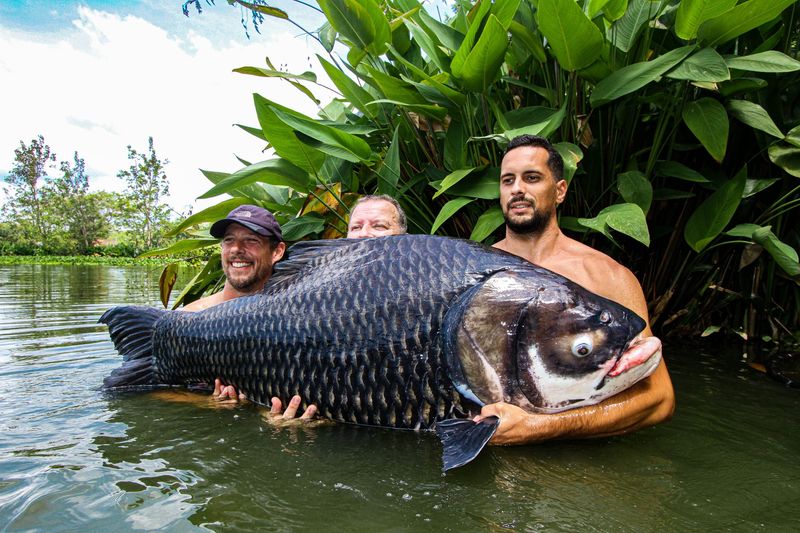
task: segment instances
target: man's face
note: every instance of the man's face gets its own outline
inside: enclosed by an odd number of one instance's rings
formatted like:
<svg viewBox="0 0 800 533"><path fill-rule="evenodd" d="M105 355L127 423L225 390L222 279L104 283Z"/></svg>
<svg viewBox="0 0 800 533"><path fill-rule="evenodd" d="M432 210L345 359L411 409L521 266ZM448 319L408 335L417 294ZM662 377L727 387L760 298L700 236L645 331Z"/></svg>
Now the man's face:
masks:
<svg viewBox="0 0 800 533"><path fill-rule="evenodd" d="M401 230L397 218L397 210L391 203L381 200L370 201L359 204L351 213L348 229L347 238L354 238L375 237L400 234Z"/></svg>
<svg viewBox="0 0 800 533"><path fill-rule="evenodd" d="M284 243L280 243L272 248L269 239L254 232L236 223L232 223L227 228L221 242L221 258L223 270L228 283L234 288L242 292L250 292L259 290L272 274L272 265L281 258L285 249Z"/></svg>
<svg viewBox="0 0 800 533"><path fill-rule="evenodd" d="M547 164L548 151L540 147L523 146L511 150L502 160L500 176L500 203L508 228L516 233L527 234L541 232L555 216L556 206L563 202L567 187L566 180L555 181Z"/></svg>

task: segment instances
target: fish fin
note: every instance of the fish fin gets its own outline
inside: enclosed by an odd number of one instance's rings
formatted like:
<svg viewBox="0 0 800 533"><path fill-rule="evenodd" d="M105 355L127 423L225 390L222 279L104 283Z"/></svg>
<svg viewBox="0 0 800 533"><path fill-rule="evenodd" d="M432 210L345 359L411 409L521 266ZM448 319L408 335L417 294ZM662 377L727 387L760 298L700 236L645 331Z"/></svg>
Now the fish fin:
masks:
<svg viewBox="0 0 800 533"><path fill-rule="evenodd" d="M268 281L264 290L290 282L296 275L307 267L313 268L313 260L323 254L337 249L351 246L360 242L360 239L326 239L328 240L304 241L298 242L288 248L284 258L275 264L272 275Z"/></svg>
<svg viewBox="0 0 800 533"><path fill-rule="evenodd" d="M123 364L103 380L103 388L139 387L156 384L152 363L152 340L155 323L169 311L149 307L133 306L113 308L105 312L98 321L108 325L111 338L118 352L122 355L124 360Z"/></svg>
<svg viewBox="0 0 800 533"><path fill-rule="evenodd" d="M436 432L440 439L444 448L443 455L443 471L447 471L464 465L473 460L480 452L495 433L499 424L499 417L489 416L476 423L469 419L449 419L438 422L436 426Z"/></svg>

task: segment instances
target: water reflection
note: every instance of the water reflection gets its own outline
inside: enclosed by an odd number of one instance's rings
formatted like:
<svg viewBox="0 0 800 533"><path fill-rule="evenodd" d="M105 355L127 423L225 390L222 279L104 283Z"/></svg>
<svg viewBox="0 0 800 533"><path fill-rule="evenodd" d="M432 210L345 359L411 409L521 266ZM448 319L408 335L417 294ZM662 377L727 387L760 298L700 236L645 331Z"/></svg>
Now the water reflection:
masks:
<svg viewBox="0 0 800 533"><path fill-rule="evenodd" d="M800 470L796 460L800 428L800 395L747 368L736 353L682 350L667 344L665 351L678 397L678 411L670 423L622 437L511 448L490 448L468 467L441 475L441 447L432 435L336 425L302 429L270 426L254 406L212 409L206 403L167 402L152 394L104 395L96 390L105 375L120 364L104 328L95 322L107 307L127 303L158 305L158 269L91 267L0 266L0 386L6 393L0 420L0 529L24 530L93 528L99 530L348 530L496 531L789 530L797 529Z"/></svg>

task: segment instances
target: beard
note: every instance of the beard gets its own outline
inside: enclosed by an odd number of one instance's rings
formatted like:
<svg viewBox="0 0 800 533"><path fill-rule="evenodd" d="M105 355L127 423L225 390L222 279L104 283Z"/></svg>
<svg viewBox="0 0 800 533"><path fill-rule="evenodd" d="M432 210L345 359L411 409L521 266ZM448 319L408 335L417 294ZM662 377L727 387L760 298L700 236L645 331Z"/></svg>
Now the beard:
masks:
<svg viewBox="0 0 800 533"><path fill-rule="evenodd" d="M555 216L555 209L543 210L536 208L535 204L531 202L534 207L534 212L530 215L526 217L518 217L512 220L508 214L508 210L503 213L506 225L514 233L526 235L540 233L544 230L551 218ZM516 201L519 199L515 199L511 201Z"/></svg>

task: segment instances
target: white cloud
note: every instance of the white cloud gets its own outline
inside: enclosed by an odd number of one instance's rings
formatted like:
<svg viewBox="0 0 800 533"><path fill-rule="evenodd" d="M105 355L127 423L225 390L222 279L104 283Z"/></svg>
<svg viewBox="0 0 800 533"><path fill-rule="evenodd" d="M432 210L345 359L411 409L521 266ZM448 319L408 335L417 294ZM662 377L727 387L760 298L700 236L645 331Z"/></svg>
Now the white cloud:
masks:
<svg viewBox="0 0 800 533"><path fill-rule="evenodd" d="M170 203L179 210L190 204L203 208L215 201L194 202L210 185L197 168L232 171L240 167L233 154L255 161L266 157L260 152L264 143L231 124L258 125L251 98L254 92L313 116L317 106L284 81L231 73L232 68L248 65L263 66L266 55L276 64L287 64L291 72L307 70L314 53L305 39L296 37L289 27L272 26L252 41L246 41L237 27L239 39L219 45L190 30L183 39L140 17L122 16L81 6L71 29L49 37L0 27L0 79L0 115L4 121L0 133L0 174L6 174L13 164L13 149L41 134L61 160L70 160L76 149L86 162L93 188L118 191L124 186L115 174L128 166L127 144L145 152L148 136L153 136L158 155L171 161L166 169L171 185ZM313 89L320 98L325 96L319 89Z"/></svg>

